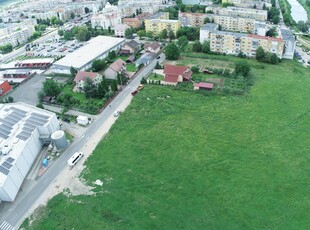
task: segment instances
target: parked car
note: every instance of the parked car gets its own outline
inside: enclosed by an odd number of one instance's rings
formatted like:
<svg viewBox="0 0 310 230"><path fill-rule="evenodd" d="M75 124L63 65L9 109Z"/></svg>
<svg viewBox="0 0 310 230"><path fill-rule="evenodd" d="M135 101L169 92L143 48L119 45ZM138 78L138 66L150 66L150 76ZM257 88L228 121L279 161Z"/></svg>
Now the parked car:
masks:
<svg viewBox="0 0 310 230"><path fill-rule="evenodd" d="M144 85L142 84L140 84L137 89L139 91L141 91L144 87Z"/></svg>
<svg viewBox="0 0 310 230"><path fill-rule="evenodd" d="M61 119L65 122L70 123L70 120L67 118L66 118Z"/></svg>
<svg viewBox="0 0 310 230"><path fill-rule="evenodd" d="M114 117L118 117L120 115L121 111L119 110L118 110L114 112Z"/></svg>
<svg viewBox="0 0 310 230"><path fill-rule="evenodd" d="M138 92L138 90L136 90L130 93L133 95L133 96L137 94Z"/></svg>

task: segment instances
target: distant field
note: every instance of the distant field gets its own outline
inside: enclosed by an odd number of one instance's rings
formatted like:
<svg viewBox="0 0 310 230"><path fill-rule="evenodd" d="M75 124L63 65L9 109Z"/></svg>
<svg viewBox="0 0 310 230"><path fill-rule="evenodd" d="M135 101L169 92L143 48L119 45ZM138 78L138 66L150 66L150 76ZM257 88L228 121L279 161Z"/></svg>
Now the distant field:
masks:
<svg viewBox="0 0 310 230"><path fill-rule="evenodd" d="M117 121L106 138L101 142L86 163L87 168L82 176L90 184L99 178L105 183L95 189L97 196L72 196L58 195L49 201L47 207L41 214L41 219L36 220L31 227L26 227L28 220L24 223L25 229L175 229L308 229L310 225L310 186L309 182L310 166L309 141L310 119L309 91L310 85L310 70L293 61L286 61L276 66L259 64L251 59L252 72L255 77L255 84L247 96L206 96L189 91L179 91L171 87L148 85L135 96L132 103ZM229 57L229 67L234 59Z"/></svg>

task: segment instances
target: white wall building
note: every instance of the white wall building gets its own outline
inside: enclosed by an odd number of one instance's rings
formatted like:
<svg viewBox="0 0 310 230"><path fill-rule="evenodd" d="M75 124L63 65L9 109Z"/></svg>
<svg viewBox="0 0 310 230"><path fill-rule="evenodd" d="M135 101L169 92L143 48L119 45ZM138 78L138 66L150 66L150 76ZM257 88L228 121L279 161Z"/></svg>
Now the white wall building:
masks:
<svg viewBox="0 0 310 230"><path fill-rule="evenodd" d="M70 74L70 70L71 66L77 70L80 71L89 69L91 67L94 60L106 58L111 50L118 51L122 46L125 42L125 39L121 38L117 38L105 36L98 36L88 41L88 43L79 49L67 55L63 58L54 63L52 67L53 72L60 73Z"/></svg>
<svg viewBox="0 0 310 230"><path fill-rule="evenodd" d="M13 103L9 104L0 104L0 149L1 153L0 158L0 200L5 201L14 201L15 198L27 174L31 168L41 149L44 143L48 143L50 140L50 135L55 131L59 129L59 125L56 114L22 103Z"/></svg>
<svg viewBox="0 0 310 230"><path fill-rule="evenodd" d="M216 24L212 23L208 23L206 24L202 27L200 29L200 36L199 40L202 44L204 41L208 41L210 37L210 33L216 30L218 30L219 26Z"/></svg>
<svg viewBox="0 0 310 230"><path fill-rule="evenodd" d="M14 47L20 44L26 43L28 39L35 31L34 25L28 24L30 25L23 25L13 28L11 27L10 29L9 27L2 29L0 29L0 43L1 47L3 45L10 44Z"/></svg>
<svg viewBox="0 0 310 230"><path fill-rule="evenodd" d="M91 17L91 22L92 28L98 28L108 29L109 27L112 29L114 29L115 25L120 24L121 24L121 13L117 6L113 6L109 3L107 3L105 7L100 13L94 12L94 14L92 18Z"/></svg>

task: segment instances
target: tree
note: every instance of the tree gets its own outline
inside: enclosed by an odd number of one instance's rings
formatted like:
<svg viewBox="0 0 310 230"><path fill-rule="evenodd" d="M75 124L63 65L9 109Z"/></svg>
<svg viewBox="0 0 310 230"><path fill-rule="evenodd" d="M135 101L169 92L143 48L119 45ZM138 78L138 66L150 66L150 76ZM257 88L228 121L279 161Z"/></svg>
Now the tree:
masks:
<svg viewBox="0 0 310 230"><path fill-rule="evenodd" d="M242 61L242 62L240 61L236 63L235 66L235 72L237 75L241 74L242 76L247 77L249 75L250 69L250 65L246 62Z"/></svg>
<svg viewBox="0 0 310 230"><path fill-rule="evenodd" d="M44 91L45 95L50 96L54 96L56 97L59 93L60 95L61 90L60 85L59 87L58 83L53 80L47 80L43 82L43 93Z"/></svg>
<svg viewBox="0 0 310 230"><path fill-rule="evenodd" d="M117 91L118 90L117 81L118 80L112 80L111 89L113 92Z"/></svg>
<svg viewBox="0 0 310 230"><path fill-rule="evenodd" d="M106 61L103 59L96 59L98 60L94 60L92 63L92 71L97 72L103 70L106 66Z"/></svg>
<svg viewBox="0 0 310 230"><path fill-rule="evenodd" d="M199 71L199 67L197 66L193 66L192 68L191 66L191 71L194 73L198 73Z"/></svg>
<svg viewBox="0 0 310 230"><path fill-rule="evenodd" d="M179 37L177 41L177 45L180 46L178 47L182 49L183 48L188 44L188 40L186 36L182 35L184 36Z"/></svg>
<svg viewBox="0 0 310 230"><path fill-rule="evenodd" d="M71 30L67 30L69 31L65 31L64 34L64 39L67 40L72 40L74 37L73 32L72 34Z"/></svg>
<svg viewBox="0 0 310 230"><path fill-rule="evenodd" d="M168 36L170 40L174 40L175 38L175 34L171 29L168 34Z"/></svg>
<svg viewBox="0 0 310 230"><path fill-rule="evenodd" d="M88 14L90 11L88 7L86 7L84 8L85 14Z"/></svg>
<svg viewBox="0 0 310 230"><path fill-rule="evenodd" d="M137 35L139 36L140 40L141 38L146 36L146 34L145 30L139 30L137 33Z"/></svg>
<svg viewBox="0 0 310 230"><path fill-rule="evenodd" d="M45 95L43 91L42 90L37 93L38 100L41 104L43 102Z"/></svg>
<svg viewBox="0 0 310 230"><path fill-rule="evenodd" d="M298 21L297 25L299 30L302 32L307 32L309 28L309 23L305 23L304 21Z"/></svg>
<svg viewBox="0 0 310 230"><path fill-rule="evenodd" d="M274 24L278 24L280 20L280 19L279 15L275 15L272 19L272 21Z"/></svg>
<svg viewBox="0 0 310 230"><path fill-rule="evenodd" d="M78 30L77 34L75 36L78 41L88 41L90 39L91 35L86 26L81 26L83 27L79 27Z"/></svg>
<svg viewBox="0 0 310 230"><path fill-rule="evenodd" d="M271 29L266 32L266 36L272 37L276 37L276 29L277 28L273 27Z"/></svg>
<svg viewBox="0 0 310 230"><path fill-rule="evenodd" d="M204 20L204 24L209 23L211 22L209 18L207 16Z"/></svg>
<svg viewBox="0 0 310 230"><path fill-rule="evenodd" d="M127 28L125 31L125 37L128 39L132 36L133 32L132 28Z"/></svg>
<svg viewBox="0 0 310 230"><path fill-rule="evenodd" d="M270 63L273 64L278 64L279 63L279 59L276 54L272 54L270 58Z"/></svg>
<svg viewBox="0 0 310 230"><path fill-rule="evenodd" d="M198 41L195 41L192 48L193 50L193 52L201 52L202 50L202 43L201 45L200 41L196 40Z"/></svg>
<svg viewBox="0 0 310 230"><path fill-rule="evenodd" d="M265 53L264 49L260 46L256 49L256 53L255 57L257 61L262 62L265 60Z"/></svg>
<svg viewBox="0 0 310 230"><path fill-rule="evenodd" d="M108 26L108 31L109 35L111 32L111 28L112 27Z"/></svg>
<svg viewBox="0 0 310 230"><path fill-rule="evenodd" d="M110 60L114 59L116 56L116 54L114 50L113 50L109 52L108 57Z"/></svg>
<svg viewBox="0 0 310 230"><path fill-rule="evenodd" d="M104 98L106 94L109 90L109 87L107 81L105 77L103 77L101 81L98 85L97 90L97 97L100 98Z"/></svg>
<svg viewBox="0 0 310 230"><path fill-rule="evenodd" d="M78 71L72 66L71 65L70 70L71 78L73 79L76 75Z"/></svg>
<svg viewBox="0 0 310 230"><path fill-rule="evenodd" d="M176 45L175 43L171 43L167 45L165 49L165 53L167 60L177 60L180 54L180 50L179 49Z"/></svg>
<svg viewBox="0 0 310 230"><path fill-rule="evenodd" d="M6 54L11 52L13 50L13 46L10 44L5 44L7 45L0 46L0 51L2 54Z"/></svg>
<svg viewBox="0 0 310 230"><path fill-rule="evenodd" d="M160 34L160 37L164 39L166 39L168 37L168 33L167 29L163 29Z"/></svg>
<svg viewBox="0 0 310 230"><path fill-rule="evenodd" d="M147 31L146 33L146 37L150 38L151 40L153 37L153 33L151 31Z"/></svg>
<svg viewBox="0 0 310 230"><path fill-rule="evenodd" d="M75 15L72 11L70 15L71 19L74 19L75 17Z"/></svg>
<svg viewBox="0 0 310 230"><path fill-rule="evenodd" d="M208 41L204 41L202 45L202 52L206 53L210 53L211 52L210 47L210 42Z"/></svg>
<svg viewBox="0 0 310 230"><path fill-rule="evenodd" d="M63 35L64 37L64 30L60 29L58 31L58 35L62 37Z"/></svg>
<svg viewBox="0 0 310 230"><path fill-rule="evenodd" d="M87 77L84 82L83 90L86 98L94 98L96 95L96 86L93 82L89 77Z"/></svg>
<svg viewBox="0 0 310 230"><path fill-rule="evenodd" d="M265 10L268 8L266 6L264 2L262 9Z"/></svg>

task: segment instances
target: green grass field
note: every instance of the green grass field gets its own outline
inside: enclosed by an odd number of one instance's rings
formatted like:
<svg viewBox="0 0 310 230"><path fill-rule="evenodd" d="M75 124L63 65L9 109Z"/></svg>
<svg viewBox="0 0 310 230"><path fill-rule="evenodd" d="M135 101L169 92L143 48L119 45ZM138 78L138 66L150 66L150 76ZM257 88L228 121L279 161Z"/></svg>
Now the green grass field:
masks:
<svg viewBox="0 0 310 230"><path fill-rule="evenodd" d="M148 80L159 81L160 79L160 81L164 80L164 76L160 74L156 74L156 75L155 77L155 73L151 73L148 77Z"/></svg>
<svg viewBox="0 0 310 230"><path fill-rule="evenodd" d="M126 70L129 72L134 72L138 69L135 67L135 64L126 64Z"/></svg>
<svg viewBox="0 0 310 230"><path fill-rule="evenodd" d="M173 88L155 85L148 85L140 93L135 96L132 103L120 117L112 128L109 134L97 147L86 163L87 168L82 175L91 186L99 178L104 184L95 188L96 196L67 196L60 194L49 201L47 207L40 212L41 218L34 221L31 227L27 227L30 220L26 220L23 226L28 229L188 229L308 229L310 225L310 187L309 180L310 166L309 141L310 119L309 91L310 85L310 71L293 61L284 61L278 66L258 64L252 59L252 72L255 77L255 84L247 96L207 96L189 91L180 91Z"/></svg>

